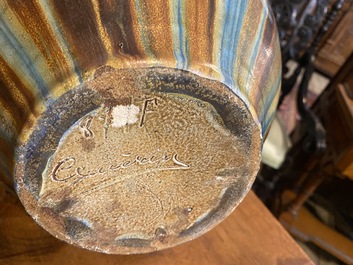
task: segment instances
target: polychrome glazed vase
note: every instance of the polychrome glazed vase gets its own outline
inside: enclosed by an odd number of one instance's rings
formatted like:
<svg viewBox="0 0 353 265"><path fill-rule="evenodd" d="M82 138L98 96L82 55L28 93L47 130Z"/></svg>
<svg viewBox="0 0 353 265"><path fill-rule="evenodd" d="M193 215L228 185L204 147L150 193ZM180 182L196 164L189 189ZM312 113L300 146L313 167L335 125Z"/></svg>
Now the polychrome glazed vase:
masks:
<svg viewBox="0 0 353 265"><path fill-rule="evenodd" d="M101 252L123 254L151 252L174 246L195 238L210 230L230 214L248 192L259 169L263 139L275 111L281 76L280 50L274 20L266 0L49 0L0 0L0 172L2 181L9 183L12 179L21 201L34 220L57 238L81 247Z"/></svg>

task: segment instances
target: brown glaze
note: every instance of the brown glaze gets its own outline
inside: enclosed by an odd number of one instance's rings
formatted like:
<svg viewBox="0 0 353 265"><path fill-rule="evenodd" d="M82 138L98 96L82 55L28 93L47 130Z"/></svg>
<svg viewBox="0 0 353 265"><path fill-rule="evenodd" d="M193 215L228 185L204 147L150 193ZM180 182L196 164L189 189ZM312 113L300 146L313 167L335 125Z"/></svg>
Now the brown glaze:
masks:
<svg viewBox="0 0 353 265"><path fill-rule="evenodd" d="M81 69L81 71L86 71L92 67L104 64L107 60L107 53L103 43L99 36L100 36L97 26L94 9L92 2L80 0L69 2L57 0L51 0L54 8L64 32L72 46L73 55L77 58L77 63Z"/></svg>
<svg viewBox="0 0 353 265"><path fill-rule="evenodd" d="M14 12L19 21L33 40L40 51L43 55L51 73L54 75L58 82L64 82L70 75L70 70L65 57L61 49L56 40L56 37L46 21L44 12L37 1L30 0L23 4L23 1L17 0L6 0L7 3Z"/></svg>
<svg viewBox="0 0 353 265"><path fill-rule="evenodd" d="M198 1L187 1L186 12L188 12L189 18L186 27L192 29L191 32L190 39L195 41L189 41L190 59L196 64L201 62L208 61L212 62L212 52L213 46L212 37L214 28L213 24L214 8L215 3L211 0L202 2ZM199 41L205 38L209 41ZM206 16L202 16L199 14L209 14Z"/></svg>
<svg viewBox="0 0 353 265"><path fill-rule="evenodd" d="M131 11L129 2L124 0L99 0L99 7L102 24L105 25L105 29L106 29L109 36L109 40L111 43L114 51L114 55L117 56L124 54L127 54L134 58L142 58L142 55L138 48L136 41L132 36L134 36L136 29L133 27Z"/></svg>
<svg viewBox="0 0 353 265"><path fill-rule="evenodd" d="M34 112L35 97L31 93L28 89L21 81L16 75L12 69L8 66L4 60L0 56L0 87L5 89L0 89L0 101L6 109L16 122L16 127L19 131L21 129L29 114Z"/></svg>

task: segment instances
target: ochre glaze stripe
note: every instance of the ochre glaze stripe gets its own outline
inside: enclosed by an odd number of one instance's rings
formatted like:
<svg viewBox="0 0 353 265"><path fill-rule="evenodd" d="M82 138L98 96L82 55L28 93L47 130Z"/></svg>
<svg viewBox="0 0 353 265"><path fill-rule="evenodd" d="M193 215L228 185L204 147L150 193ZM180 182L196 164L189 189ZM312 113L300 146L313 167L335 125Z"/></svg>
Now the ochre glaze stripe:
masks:
<svg viewBox="0 0 353 265"><path fill-rule="evenodd" d="M140 0L139 3L140 15L143 22L142 27L149 30L144 32L147 43L149 43L149 50L153 55L154 58L158 58L158 60L174 60L173 50L171 45L172 41L172 31L170 23L170 6L162 1L154 1L152 4L151 1L145 0Z"/></svg>
<svg viewBox="0 0 353 265"><path fill-rule="evenodd" d="M257 78L253 78L254 74L253 72L258 66L253 64L250 59L256 56L256 51L254 51L256 40L260 37L258 36L259 30L259 25L263 22L261 14L255 16L253 13L254 10L260 10L262 6L261 2L256 0L254 1L250 1L245 12L245 16L242 24L242 28L238 29L240 32L239 42L237 45L237 50L234 52L238 58L236 60L236 64L234 68L233 78L237 81L237 85L239 86L239 90L245 95L251 93L251 89L254 89L249 87L249 83L253 80L257 80ZM246 27L246 31L241 29ZM250 95L249 101L251 101L251 97Z"/></svg>
<svg viewBox="0 0 353 265"><path fill-rule="evenodd" d="M208 64L212 63L212 39L214 10L214 0L206 0L204 1L186 1L186 28L188 39L188 46L190 57L190 64L191 68L195 68L197 65L201 66L206 63ZM213 6L210 10L210 6Z"/></svg>
<svg viewBox="0 0 353 265"><path fill-rule="evenodd" d="M152 45L150 42L150 29L148 25L147 9L149 8L150 2L150 0L148 5L147 6L144 0L132 0L133 4L131 7L133 15L134 13L135 18L133 22L136 29L138 29L138 33L135 37L139 43L140 49L144 54L144 57L150 62L155 63L158 59L152 50Z"/></svg>
<svg viewBox="0 0 353 265"><path fill-rule="evenodd" d="M0 102L0 114L1 112L0 119L0 138L4 141L10 144L14 144L16 141L18 135L16 127L16 123L12 115L5 107L1 101Z"/></svg>
<svg viewBox="0 0 353 265"><path fill-rule="evenodd" d="M6 110L13 118L13 120L16 125L17 132L18 130L19 132L19 128L23 121L26 117L26 112L22 106L15 100L9 92L4 81L5 80L0 79L0 88L1 86L0 93L0 101Z"/></svg>
<svg viewBox="0 0 353 265"><path fill-rule="evenodd" d="M103 25L102 20L100 9L100 7L99 0L91 0L96 19L97 26L98 32L99 30L100 37L105 48L108 54L108 57L111 57L113 54L112 44L108 34L106 30Z"/></svg>
<svg viewBox="0 0 353 265"><path fill-rule="evenodd" d="M35 96L34 96L32 91L24 85L20 79L13 70L9 67L1 56L0 57L0 71L1 69L0 75L1 79L6 80L6 82L8 86L8 88L19 91L19 92L25 99L29 110L33 112L34 112Z"/></svg>
<svg viewBox="0 0 353 265"><path fill-rule="evenodd" d="M69 65L71 73L71 80L67 80L72 84L70 87L74 87L79 84L83 83L82 75L71 51L67 40L59 24L57 19L54 14L54 10L52 5L51 5L50 1L46 0L37 0L46 17L46 21L47 21L56 39L60 48L66 59L66 63Z"/></svg>
<svg viewBox="0 0 353 265"><path fill-rule="evenodd" d="M18 133L20 131L25 121L30 113L34 111L35 98L31 92L25 87L21 81L12 70L5 62L1 56L0 59L0 98L5 108L13 115Z"/></svg>
<svg viewBox="0 0 353 265"><path fill-rule="evenodd" d="M18 76L21 76L21 80L24 79L33 86L33 90L38 90L35 92L39 92L38 97L47 98L48 96L48 89L47 84L38 68L37 62L39 59L33 54L37 51L33 46L30 39L28 43L24 43L26 35L21 35L16 31L20 30L15 17L12 14L10 9L0 1L0 31L1 55L8 64L16 71ZM33 47L34 51L35 52L25 49L29 47ZM16 27L13 27L15 23Z"/></svg>
<svg viewBox="0 0 353 265"><path fill-rule="evenodd" d="M213 60L213 53L214 45L213 47L214 41L213 42L214 37L215 13L216 11L215 0L209 0L208 12L207 25L208 30L207 33L206 38L208 41L208 46L211 52L209 61L212 65L214 63Z"/></svg>
<svg viewBox="0 0 353 265"><path fill-rule="evenodd" d="M212 63L211 67L216 71L214 72L218 72L218 75L216 75L217 80L224 82L225 78L223 73L222 73L220 65L221 65L221 57L223 29L224 22L226 9L225 9L224 5L224 1L214 1L215 3L215 13L213 25L213 30L212 34L213 38L212 41L213 43L212 48L213 46L212 53Z"/></svg>
<svg viewBox="0 0 353 265"><path fill-rule="evenodd" d="M32 0L28 0L25 5L22 0L7 0L7 3L14 13L19 21L30 36L45 59L48 68L55 78L57 82L64 82L70 75L69 65L66 63L66 59L62 52L60 47L57 42L54 34L50 28L43 11L36 1Z"/></svg>

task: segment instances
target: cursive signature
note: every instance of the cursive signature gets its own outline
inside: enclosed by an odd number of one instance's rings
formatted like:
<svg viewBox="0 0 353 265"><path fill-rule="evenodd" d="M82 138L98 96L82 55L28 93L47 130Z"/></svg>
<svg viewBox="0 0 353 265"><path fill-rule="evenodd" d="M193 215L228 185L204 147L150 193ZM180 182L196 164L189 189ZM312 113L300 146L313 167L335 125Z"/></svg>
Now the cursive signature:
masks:
<svg viewBox="0 0 353 265"><path fill-rule="evenodd" d="M157 156L153 155L145 157L146 156L133 156L129 154L122 155L125 159L106 165L101 165L94 168L90 168L77 166L78 163L75 157L67 157L58 162L54 167L51 176L52 180L56 182L65 182L73 178L77 179L81 179L94 176L101 175L105 175L125 169L135 167L139 167L151 165L155 167L152 168L157 171L166 170L183 170L188 169L191 167L184 162L180 161L177 154L169 155L165 155Z"/></svg>

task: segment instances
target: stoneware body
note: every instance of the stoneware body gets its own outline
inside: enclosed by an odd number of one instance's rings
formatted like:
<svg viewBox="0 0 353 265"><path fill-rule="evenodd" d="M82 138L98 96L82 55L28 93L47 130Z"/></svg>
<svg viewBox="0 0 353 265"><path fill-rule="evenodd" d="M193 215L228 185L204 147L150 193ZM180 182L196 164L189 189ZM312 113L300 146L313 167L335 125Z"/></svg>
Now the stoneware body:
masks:
<svg viewBox="0 0 353 265"><path fill-rule="evenodd" d="M211 229L230 214L247 193L259 169L262 142L275 111L281 76L280 53L274 19L265 0L80 0L71 1L50 0L0 0L0 175L3 182L13 179L18 195L29 214L44 228L58 238L81 247L103 252L125 254L150 252L174 246L197 237Z"/></svg>

